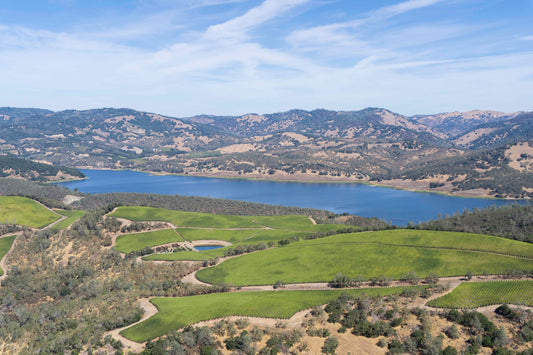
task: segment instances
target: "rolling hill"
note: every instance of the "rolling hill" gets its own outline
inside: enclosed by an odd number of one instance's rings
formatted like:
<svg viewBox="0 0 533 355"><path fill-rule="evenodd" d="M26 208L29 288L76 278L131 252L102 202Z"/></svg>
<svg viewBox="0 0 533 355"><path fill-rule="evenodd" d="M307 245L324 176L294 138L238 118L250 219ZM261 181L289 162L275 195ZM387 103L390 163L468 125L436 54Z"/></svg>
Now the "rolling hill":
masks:
<svg viewBox="0 0 533 355"><path fill-rule="evenodd" d="M269 114L249 114L238 116L212 116L204 115L181 119L127 109L108 108L80 111L69 110L57 112L35 109L0 108L4 120L0 120L0 155L9 153L34 160L74 167L132 169L181 174L306 181L371 181L390 186L474 196L533 197L533 188L522 181L532 181L533 153L528 141L533 138L533 113L504 113L489 111L458 112L408 117L382 108L368 108L358 111L298 110Z"/></svg>

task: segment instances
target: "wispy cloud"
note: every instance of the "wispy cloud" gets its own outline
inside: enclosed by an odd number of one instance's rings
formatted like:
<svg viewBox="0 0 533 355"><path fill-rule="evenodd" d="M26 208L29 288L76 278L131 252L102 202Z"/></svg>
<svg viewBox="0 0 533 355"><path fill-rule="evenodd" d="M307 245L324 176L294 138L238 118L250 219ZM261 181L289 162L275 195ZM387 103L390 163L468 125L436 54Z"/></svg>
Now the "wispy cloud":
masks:
<svg viewBox="0 0 533 355"><path fill-rule="evenodd" d="M357 12L343 11L352 18L331 24L332 15L324 16L319 11L338 6L340 11L350 0L323 3L310 0L266 0L259 2L240 0L203 0L183 2L169 9L127 13L121 23L111 24L107 21L79 24L76 28L54 30L21 24L13 25L0 24L0 105L36 106L55 109L124 106L179 116L202 113L233 114L248 112L269 112L287 109L324 107L349 110L367 106L383 106L407 114L475 108L491 108L505 111L532 109L529 97L533 91L533 52L529 42L533 36L516 37L527 30L502 32L505 26L494 26L486 22L473 23L457 18L437 17L431 6L459 6L461 2L441 0L410 0L383 7ZM506 46L493 46L495 37ZM427 10L428 18L413 12ZM156 0L164 2L166 7L176 3L168 0ZM313 16L306 17L306 11L314 10ZM223 4L223 10L209 8Z"/></svg>
<svg viewBox="0 0 533 355"><path fill-rule="evenodd" d="M275 18L285 13L296 6L303 4L310 0L265 0L262 4L249 10L249 11L242 15L220 24L214 25L209 27L205 34L205 38L213 40L243 40L246 38L246 34L249 30Z"/></svg>

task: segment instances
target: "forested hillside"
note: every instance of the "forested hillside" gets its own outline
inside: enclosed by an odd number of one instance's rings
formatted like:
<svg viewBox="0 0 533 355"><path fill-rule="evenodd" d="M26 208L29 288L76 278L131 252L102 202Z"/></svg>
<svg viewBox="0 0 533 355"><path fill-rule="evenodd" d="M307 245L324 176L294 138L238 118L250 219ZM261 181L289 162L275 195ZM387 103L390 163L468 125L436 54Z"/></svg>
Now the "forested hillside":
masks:
<svg viewBox="0 0 533 355"><path fill-rule="evenodd" d="M5 177L20 178L35 181L49 181L84 178L86 176L77 169L41 163L15 157L11 155L0 155L0 177Z"/></svg>
<svg viewBox="0 0 533 355"><path fill-rule="evenodd" d="M419 224L415 227L418 229L441 230L486 234L533 243L533 204L526 205L510 205L498 207L489 207L485 209L476 209L472 211L465 211L461 214L457 214L453 216L445 216L444 218Z"/></svg>

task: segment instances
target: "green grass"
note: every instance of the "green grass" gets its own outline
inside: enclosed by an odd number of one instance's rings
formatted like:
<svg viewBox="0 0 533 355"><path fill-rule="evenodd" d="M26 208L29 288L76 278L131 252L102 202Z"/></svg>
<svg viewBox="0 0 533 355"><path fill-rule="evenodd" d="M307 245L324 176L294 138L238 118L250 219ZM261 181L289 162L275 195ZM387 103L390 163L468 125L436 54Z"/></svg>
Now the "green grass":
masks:
<svg viewBox="0 0 533 355"><path fill-rule="evenodd" d="M517 242L526 250L530 250L530 244L503 239L496 241L491 237L457 233L416 231L404 231L400 230L339 235L320 239L303 241L282 247L244 255L227 261L214 267L198 271L196 275L199 280L213 284L230 283L237 285L262 285L273 284L277 279L288 283L311 282L327 282L338 272L351 276L361 275L368 278L384 275L397 279L411 271L415 271L421 278L431 273L436 273L441 276L450 276L463 275L470 271L476 274L488 273L493 274L512 269L529 270L533 269L533 259L494 254L482 251L460 250L455 248L466 246L470 249L490 249L491 244L522 255L523 251L513 249ZM433 243L430 238L443 234L438 242ZM459 243L460 238L471 238L469 243ZM392 245L382 244L382 239L392 243ZM514 247L506 247L507 242Z"/></svg>
<svg viewBox="0 0 533 355"><path fill-rule="evenodd" d="M381 296L400 293L404 288L374 288L376 289L305 291L274 291L221 293L177 298L155 298L150 301L160 310L157 314L135 326L122 331L121 334L129 339L140 342L163 335L175 329L179 329L198 322L228 316L247 316L288 319L297 312L306 309L326 303L344 293L355 295L363 294Z"/></svg>
<svg viewBox="0 0 533 355"><path fill-rule="evenodd" d="M207 240L221 240L230 242L235 245L242 244L249 244L266 243L296 236L301 237L319 232L325 232L347 228L347 226L335 224L314 225L308 217L295 215L287 216L235 216L177 211L150 207L130 206L122 206L109 215L136 221L166 221L178 226L177 231L186 241ZM118 237L116 249L122 252L132 251L180 240L176 240L169 237L139 234ZM202 255L195 255L181 252L169 254L158 254L149 256L144 260L203 260L223 255L226 248L206 252Z"/></svg>
<svg viewBox="0 0 533 355"><path fill-rule="evenodd" d="M269 229L247 230L210 229L194 229L180 228L177 230L187 241L206 240L221 240L230 242L233 244L237 244L241 243L246 244L253 244L262 242L275 241L289 238L293 236L297 236L302 237L310 234L309 232Z"/></svg>
<svg viewBox="0 0 533 355"><path fill-rule="evenodd" d="M60 216L52 212L29 198L13 196L0 196L0 223L4 223L4 222L27 226L35 228L42 228L58 220Z"/></svg>
<svg viewBox="0 0 533 355"><path fill-rule="evenodd" d="M16 237L17 236L10 236L6 237L0 238L0 260L5 256L10 249ZM4 272L0 267L0 276L4 274Z"/></svg>
<svg viewBox="0 0 533 355"><path fill-rule="evenodd" d="M474 308L497 304L507 303L520 305L533 306L533 280L526 280L524 281L502 281L480 282L467 282L460 285L450 293L428 302L428 306L443 308Z"/></svg>
<svg viewBox="0 0 533 355"><path fill-rule="evenodd" d="M533 258L533 244L497 237L478 234L455 232L429 231L421 230L386 230L384 231L363 233L347 234L315 240L312 244L320 243L329 244L333 240L338 243L343 242L356 242L379 243L392 245L411 246L419 246L435 248L449 248L465 250L472 250L490 252Z"/></svg>
<svg viewBox="0 0 533 355"><path fill-rule="evenodd" d="M221 228L259 228L263 227L252 221L254 217L242 216L234 216L218 215L203 213L187 212L170 210L158 208L134 206L122 206L109 215L116 217L123 218L135 221L167 221L179 227L198 227Z"/></svg>
<svg viewBox="0 0 533 355"><path fill-rule="evenodd" d="M238 216L178 211L158 208L135 206L121 206L109 215L112 216L137 221L166 221L171 223L178 227L214 228L216 229L243 228L261 229L266 226L271 228L313 232L321 232L345 228L348 226L335 224L329 224L315 225L305 216L292 215L288 216Z"/></svg>
<svg viewBox="0 0 533 355"><path fill-rule="evenodd" d="M57 229L62 230L67 228L84 215L85 215L85 211L73 210L66 210L56 209L53 211L55 211L60 214L67 217L67 218L53 226L54 229Z"/></svg>
<svg viewBox="0 0 533 355"><path fill-rule="evenodd" d="M256 222L262 225L273 228L278 229L308 230L312 230L314 225L308 217L299 215L289 215L285 216L263 216L253 217Z"/></svg>
<svg viewBox="0 0 533 355"><path fill-rule="evenodd" d="M124 253L129 253L133 251L139 251L146 247L158 246L159 245L176 242L182 242L183 238L173 229L161 230L148 232L128 234L118 236L116 241L115 248L118 251Z"/></svg>

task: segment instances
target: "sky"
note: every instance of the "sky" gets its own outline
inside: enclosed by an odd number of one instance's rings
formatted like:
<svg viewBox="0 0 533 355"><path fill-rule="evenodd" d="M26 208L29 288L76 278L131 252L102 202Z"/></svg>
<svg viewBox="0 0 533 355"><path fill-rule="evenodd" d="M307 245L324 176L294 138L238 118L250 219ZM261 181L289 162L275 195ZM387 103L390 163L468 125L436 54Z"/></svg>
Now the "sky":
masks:
<svg viewBox="0 0 533 355"><path fill-rule="evenodd" d="M367 107L383 107L405 115L481 109L509 112L533 110L533 0L2 0L0 4L0 106L45 108L53 110L125 107L179 117L201 114L232 115L279 112L296 108L305 109L357 110Z"/></svg>

